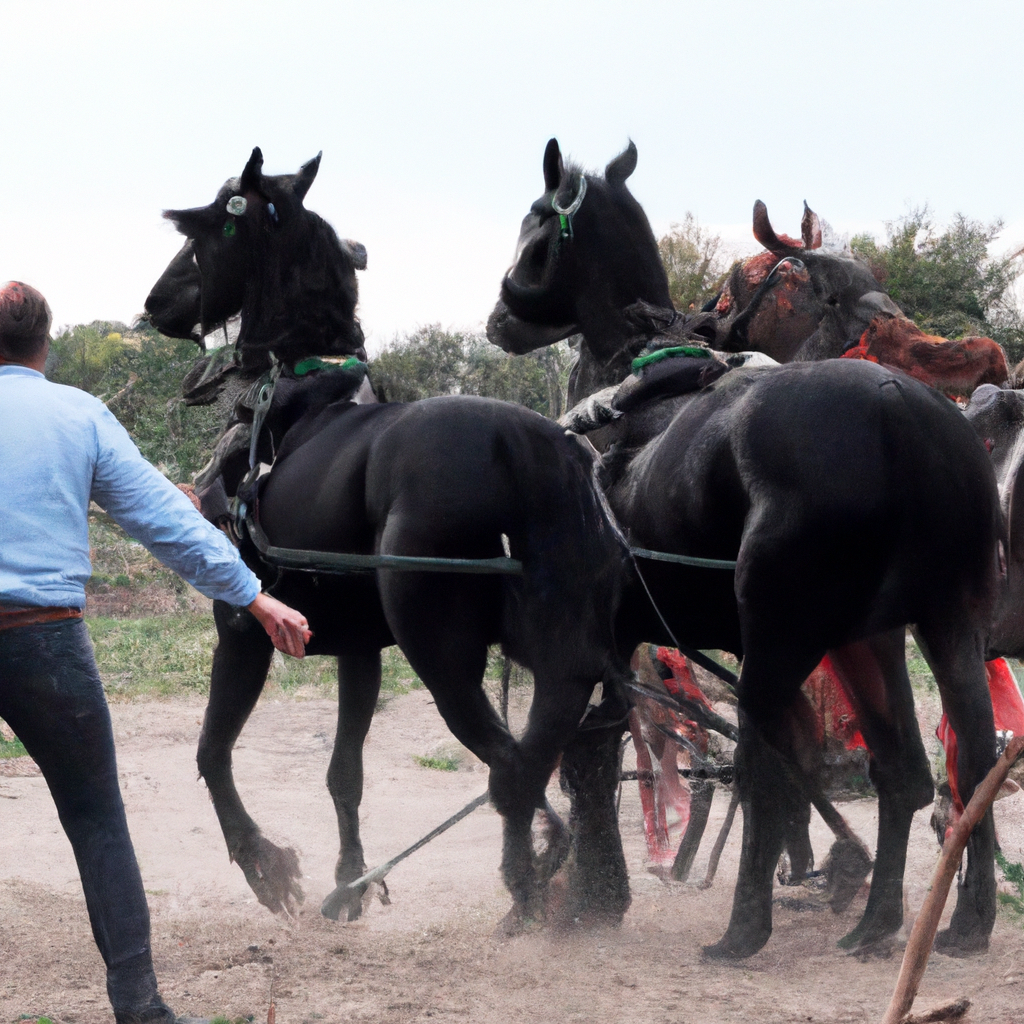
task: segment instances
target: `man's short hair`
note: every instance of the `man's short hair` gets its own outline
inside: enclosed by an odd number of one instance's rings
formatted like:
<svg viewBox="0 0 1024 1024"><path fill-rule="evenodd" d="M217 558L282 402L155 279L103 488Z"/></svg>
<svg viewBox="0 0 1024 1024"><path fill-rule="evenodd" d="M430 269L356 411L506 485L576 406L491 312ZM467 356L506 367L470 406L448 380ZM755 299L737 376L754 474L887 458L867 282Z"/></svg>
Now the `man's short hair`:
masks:
<svg viewBox="0 0 1024 1024"><path fill-rule="evenodd" d="M39 354L48 338L52 319L50 308L42 294L30 286L21 282L11 281L0 287L0 357L10 360L30 359Z"/></svg>

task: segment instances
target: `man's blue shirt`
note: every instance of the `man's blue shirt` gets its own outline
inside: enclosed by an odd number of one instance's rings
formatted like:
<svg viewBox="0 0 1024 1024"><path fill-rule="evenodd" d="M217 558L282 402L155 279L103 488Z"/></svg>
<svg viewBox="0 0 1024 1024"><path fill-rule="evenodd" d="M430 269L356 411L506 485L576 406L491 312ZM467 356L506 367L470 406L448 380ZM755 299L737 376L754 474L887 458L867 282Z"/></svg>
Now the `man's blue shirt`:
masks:
<svg viewBox="0 0 1024 1024"><path fill-rule="evenodd" d="M222 532L202 518L186 496L146 460L106 406L87 392L47 381L42 373L19 365L0 365L0 604L10 607L45 606L85 607L85 584L91 574L87 515L90 498L161 561L207 596L248 606L260 592L260 584Z"/></svg>

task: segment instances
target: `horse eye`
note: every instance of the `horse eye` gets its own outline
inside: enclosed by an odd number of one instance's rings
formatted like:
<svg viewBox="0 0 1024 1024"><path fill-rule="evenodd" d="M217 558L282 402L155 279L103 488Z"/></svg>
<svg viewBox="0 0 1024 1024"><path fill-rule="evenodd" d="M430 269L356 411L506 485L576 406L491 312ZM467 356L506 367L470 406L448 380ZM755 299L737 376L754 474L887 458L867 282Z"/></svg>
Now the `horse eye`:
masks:
<svg viewBox="0 0 1024 1024"><path fill-rule="evenodd" d="M226 237L231 237L235 235L236 231L236 227L233 220L229 220L225 222L223 229L223 235Z"/></svg>

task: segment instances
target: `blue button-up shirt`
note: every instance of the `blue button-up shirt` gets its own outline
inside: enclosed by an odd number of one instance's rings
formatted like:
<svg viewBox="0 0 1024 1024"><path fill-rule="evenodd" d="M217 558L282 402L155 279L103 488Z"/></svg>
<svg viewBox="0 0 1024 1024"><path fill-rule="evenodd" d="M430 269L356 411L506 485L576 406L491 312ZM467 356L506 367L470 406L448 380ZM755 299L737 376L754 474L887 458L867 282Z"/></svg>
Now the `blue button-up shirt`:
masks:
<svg viewBox="0 0 1024 1024"><path fill-rule="evenodd" d="M203 518L185 495L147 461L106 406L87 392L47 381L42 373L20 365L0 365L0 604L7 607L48 606L85 607L85 584L91 574L87 517L90 498L161 561L207 596L248 606L260 592L260 584L223 533Z"/></svg>

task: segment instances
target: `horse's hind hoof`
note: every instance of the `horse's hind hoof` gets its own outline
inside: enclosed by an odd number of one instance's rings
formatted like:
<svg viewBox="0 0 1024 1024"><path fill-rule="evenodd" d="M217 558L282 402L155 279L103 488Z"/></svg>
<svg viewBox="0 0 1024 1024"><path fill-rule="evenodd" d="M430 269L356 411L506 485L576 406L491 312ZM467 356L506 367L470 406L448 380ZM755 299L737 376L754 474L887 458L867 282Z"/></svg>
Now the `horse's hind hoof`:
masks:
<svg viewBox="0 0 1024 1024"><path fill-rule="evenodd" d="M989 950L989 935L976 932L967 934L955 933L951 927L938 933L934 943L934 949L948 956L959 958L985 953Z"/></svg>
<svg viewBox="0 0 1024 1024"><path fill-rule="evenodd" d="M894 938L902 923L902 907L899 912L886 915L877 912L870 921L863 918L854 929L837 941L837 947L853 955L876 956L887 956L891 949Z"/></svg>
<svg viewBox="0 0 1024 1024"><path fill-rule="evenodd" d="M534 858L534 867L538 884L542 888L549 883L565 861L569 853L571 841L568 829L551 806L547 804L541 812L546 818L545 834L547 845L546 849L541 855Z"/></svg>
<svg viewBox="0 0 1024 1024"><path fill-rule="evenodd" d="M834 913L839 914L848 909L874 864L865 846L858 841L846 839L836 841L829 852L824 869L829 897L829 905Z"/></svg>
<svg viewBox="0 0 1024 1024"><path fill-rule="evenodd" d="M544 921L539 917L525 915L520 909L513 907L498 923L493 932L493 937L497 939L507 939L532 932L538 931L543 927Z"/></svg>
<svg viewBox="0 0 1024 1024"><path fill-rule="evenodd" d="M704 958L714 960L737 960L746 958L760 951L765 945L770 937L771 929L764 933L758 933L740 937L731 936L729 932L717 943L701 947Z"/></svg>
<svg viewBox="0 0 1024 1024"><path fill-rule="evenodd" d="M863 962L878 959L891 959L897 947L896 937L895 933L889 933L868 941L861 941L847 949L848 954ZM841 946L843 939L836 944Z"/></svg>

